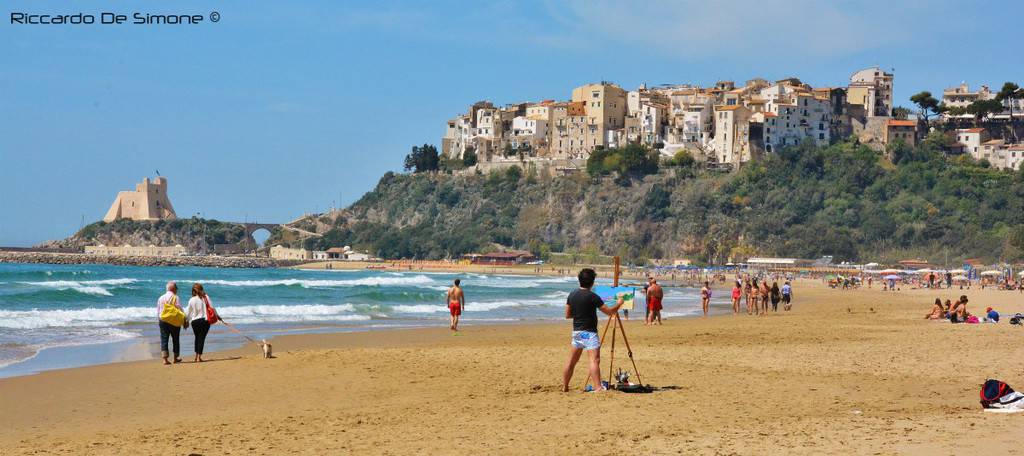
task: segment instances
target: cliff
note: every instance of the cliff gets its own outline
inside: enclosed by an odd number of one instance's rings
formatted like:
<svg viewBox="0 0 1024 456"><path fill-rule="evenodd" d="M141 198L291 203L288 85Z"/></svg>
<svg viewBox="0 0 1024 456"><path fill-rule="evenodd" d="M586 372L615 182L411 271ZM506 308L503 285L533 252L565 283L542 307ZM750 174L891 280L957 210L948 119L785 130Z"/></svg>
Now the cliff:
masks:
<svg viewBox="0 0 1024 456"><path fill-rule="evenodd" d="M837 260L893 261L918 256L941 264L979 256L988 261L1021 259L1024 242L1024 177L1018 172L991 169L966 157L946 157L937 136L915 148L897 147L889 151L890 160L855 142L844 142L827 147L807 145L789 148L727 175L688 167L662 168L653 174L604 177L582 173L566 177L553 177L516 167L488 174L453 175L440 172L384 175L375 188L346 210L300 219L292 225L322 235L304 240L272 237L270 242L317 249L350 244L385 258L454 258L462 254L502 246L528 249L544 258L550 252L620 255L628 261L684 257L716 263L758 255L809 258L833 254Z"/></svg>

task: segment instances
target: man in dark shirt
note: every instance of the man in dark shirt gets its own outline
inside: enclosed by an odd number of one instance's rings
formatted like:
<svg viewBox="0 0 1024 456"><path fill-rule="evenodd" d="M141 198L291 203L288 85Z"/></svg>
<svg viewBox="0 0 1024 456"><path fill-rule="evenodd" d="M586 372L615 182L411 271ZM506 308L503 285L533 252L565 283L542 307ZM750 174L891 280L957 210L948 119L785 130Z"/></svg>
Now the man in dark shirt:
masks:
<svg viewBox="0 0 1024 456"><path fill-rule="evenodd" d="M623 303L621 297L614 307L608 308L597 294L590 291L596 279L596 272L592 269L586 268L580 271L578 277L580 288L571 292L567 300L564 318L573 320L573 330L571 344L570 355L563 374L563 392L568 392L569 384L575 367L583 351L587 350L589 361L589 373L596 392L604 389L600 376L600 340L597 334L597 309L609 316L615 315Z"/></svg>

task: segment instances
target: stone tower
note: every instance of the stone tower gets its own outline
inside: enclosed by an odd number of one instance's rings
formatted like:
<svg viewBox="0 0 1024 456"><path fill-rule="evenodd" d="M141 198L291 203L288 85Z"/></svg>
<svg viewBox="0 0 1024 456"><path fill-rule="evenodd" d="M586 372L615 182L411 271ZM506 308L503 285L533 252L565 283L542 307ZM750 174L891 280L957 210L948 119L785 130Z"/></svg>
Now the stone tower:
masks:
<svg viewBox="0 0 1024 456"><path fill-rule="evenodd" d="M135 191L120 191L102 221L109 222L124 218L142 221L169 220L177 218L167 193L167 180L163 177L158 177L152 181L147 176L142 183L137 184Z"/></svg>

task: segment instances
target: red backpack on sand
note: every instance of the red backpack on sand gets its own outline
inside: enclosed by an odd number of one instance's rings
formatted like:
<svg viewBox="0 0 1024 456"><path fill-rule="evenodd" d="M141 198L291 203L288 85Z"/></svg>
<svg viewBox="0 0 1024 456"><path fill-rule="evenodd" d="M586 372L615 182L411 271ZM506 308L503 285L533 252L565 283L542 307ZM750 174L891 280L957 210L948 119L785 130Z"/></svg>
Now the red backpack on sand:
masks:
<svg viewBox="0 0 1024 456"><path fill-rule="evenodd" d="M206 317L207 321L211 326L219 321L219 316L215 310L211 305L209 300L205 295L203 298L205 304L206 310Z"/></svg>
<svg viewBox="0 0 1024 456"><path fill-rule="evenodd" d="M1007 383L998 380L988 379L981 388L980 394L981 404L983 408L989 408L994 403L999 401L999 399L1006 395L1015 392Z"/></svg>

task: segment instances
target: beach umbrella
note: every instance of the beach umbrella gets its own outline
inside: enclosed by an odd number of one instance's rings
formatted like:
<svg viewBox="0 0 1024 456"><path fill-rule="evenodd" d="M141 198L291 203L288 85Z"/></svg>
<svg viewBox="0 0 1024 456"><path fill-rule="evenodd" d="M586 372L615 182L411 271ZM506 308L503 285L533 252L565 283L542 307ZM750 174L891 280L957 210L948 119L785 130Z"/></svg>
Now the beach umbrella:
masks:
<svg viewBox="0 0 1024 456"><path fill-rule="evenodd" d="M899 274L903 272L902 270L896 269L883 269L885 270L878 271L878 273L883 274Z"/></svg>
<svg viewBox="0 0 1024 456"><path fill-rule="evenodd" d="M898 275L892 274L882 277L886 280L899 280L902 278Z"/></svg>
<svg viewBox="0 0 1024 456"><path fill-rule="evenodd" d="M962 275L955 275L957 276L953 276L952 279L954 281L962 282L963 281L967 281L968 279L966 276Z"/></svg>
<svg viewBox="0 0 1024 456"><path fill-rule="evenodd" d="M988 270L980 273L980 275L985 276L997 276L1002 275L1002 272L997 270Z"/></svg>
<svg viewBox="0 0 1024 456"><path fill-rule="evenodd" d="M915 271L916 273L920 274L924 274L934 272L932 269L927 268L923 268Z"/></svg>

